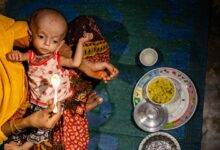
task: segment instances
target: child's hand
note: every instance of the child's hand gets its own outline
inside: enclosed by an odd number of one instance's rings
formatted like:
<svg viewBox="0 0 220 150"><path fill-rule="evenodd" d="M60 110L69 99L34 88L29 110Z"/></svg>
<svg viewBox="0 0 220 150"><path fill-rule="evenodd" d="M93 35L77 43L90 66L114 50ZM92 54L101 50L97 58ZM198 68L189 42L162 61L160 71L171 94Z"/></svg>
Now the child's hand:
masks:
<svg viewBox="0 0 220 150"><path fill-rule="evenodd" d="M93 39L93 33L89 33L85 32L84 31L83 36L79 39L79 43L80 42L84 43L89 41Z"/></svg>
<svg viewBox="0 0 220 150"><path fill-rule="evenodd" d="M24 61L25 59L25 55L20 52L16 50L15 50L13 51L12 51L6 54L6 56L7 60L12 61Z"/></svg>

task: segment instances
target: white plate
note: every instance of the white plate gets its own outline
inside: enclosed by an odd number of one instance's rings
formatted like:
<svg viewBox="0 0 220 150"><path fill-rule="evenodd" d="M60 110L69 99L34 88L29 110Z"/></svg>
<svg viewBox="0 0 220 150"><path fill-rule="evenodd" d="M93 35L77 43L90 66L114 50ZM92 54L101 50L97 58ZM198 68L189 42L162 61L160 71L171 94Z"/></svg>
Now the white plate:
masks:
<svg viewBox="0 0 220 150"><path fill-rule="evenodd" d="M197 92L193 83L187 75L186 75L182 72L176 69L164 67L162 67L150 71L143 75L137 83L134 90L133 95L133 102L134 108L140 101L144 101L143 94L143 90L148 82L153 78L157 76L165 76L171 78L179 88L180 96L174 103L169 103L171 104L166 105L168 112L168 120L163 130L168 130L177 128L183 125L188 122L193 115L196 109L198 101L197 94Z"/></svg>

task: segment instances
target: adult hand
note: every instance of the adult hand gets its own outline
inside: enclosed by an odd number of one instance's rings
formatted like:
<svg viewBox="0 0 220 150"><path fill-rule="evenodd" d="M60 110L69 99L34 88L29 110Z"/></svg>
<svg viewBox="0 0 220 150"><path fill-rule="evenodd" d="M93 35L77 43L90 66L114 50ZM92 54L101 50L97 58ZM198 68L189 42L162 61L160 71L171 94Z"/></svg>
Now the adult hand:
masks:
<svg viewBox="0 0 220 150"><path fill-rule="evenodd" d="M50 101L49 102L48 108L38 111L32 114L26 118L28 122L30 127L41 128L53 128L59 119L61 115L61 109L60 102L57 102L57 106L58 110L57 113L53 113L53 111L54 105L52 100Z"/></svg>
<svg viewBox="0 0 220 150"><path fill-rule="evenodd" d="M110 82L109 81L114 79L119 73L118 69L113 65L109 63L105 62L99 62L93 63L86 60L83 60L80 66L79 65L79 69L87 75L93 78L100 79L101 79L106 83Z"/></svg>
<svg viewBox="0 0 220 150"><path fill-rule="evenodd" d="M92 68L93 71L102 71L106 72L102 74L102 80L106 83L108 83L108 81L112 80L119 74L119 70L113 65L109 63L105 62L97 62L96 64L95 62Z"/></svg>

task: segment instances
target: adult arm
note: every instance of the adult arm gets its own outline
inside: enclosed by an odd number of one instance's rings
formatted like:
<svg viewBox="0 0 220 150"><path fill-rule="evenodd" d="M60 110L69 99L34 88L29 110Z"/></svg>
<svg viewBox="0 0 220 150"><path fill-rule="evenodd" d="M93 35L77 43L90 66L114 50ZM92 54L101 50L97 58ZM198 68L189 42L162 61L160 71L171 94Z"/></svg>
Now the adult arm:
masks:
<svg viewBox="0 0 220 150"><path fill-rule="evenodd" d="M104 62L99 62L93 63L85 59L83 59L79 67L78 68L81 72L85 73L88 76L97 79L102 80L106 83L111 80L115 78L119 73L119 71L115 66L110 63ZM72 51L71 49L68 45L64 44L63 45L61 48L61 56L63 56L67 58L71 58L72 56ZM104 78L103 76L104 74Z"/></svg>
<svg viewBox="0 0 220 150"><path fill-rule="evenodd" d="M61 115L61 110L59 101L57 104L58 110L58 112L54 114L52 111L54 106L52 101L50 101L48 108L35 112L32 114L26 117L8 121L1 127L2 132L7 136L12 135L10 134L15 134L22 131L23 129L31 127L38 128L53 128L56 123L59 119Z"/></svg>
<svg viewBox="0 0 220 150"><path fill-rule="evenodd" d="M83 59L82 63L81 64L78 69L83 72L90 77L97 79L102 80L106 83L107 83L111 80L112 80L119 74L119 70L113 65L109 63L105 62L98 62L94 63L90 62L87 60Z"/></svg>

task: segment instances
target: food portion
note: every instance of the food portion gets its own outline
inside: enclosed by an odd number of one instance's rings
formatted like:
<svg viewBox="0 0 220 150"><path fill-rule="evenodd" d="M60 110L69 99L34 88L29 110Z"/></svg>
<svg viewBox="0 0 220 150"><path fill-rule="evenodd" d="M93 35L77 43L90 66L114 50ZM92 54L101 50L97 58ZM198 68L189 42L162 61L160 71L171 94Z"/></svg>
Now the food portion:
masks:
<svg viewBox="0 0 220 150"><path fill-rule="evenodd" d="M153 79L148 83L147 88L147 95L149 99L155 103L160 104L165 104L172 100L172 99L174 96L175 92L175 88L173 83L171 79L164 77L158 77L154 79Z"/></svg>

